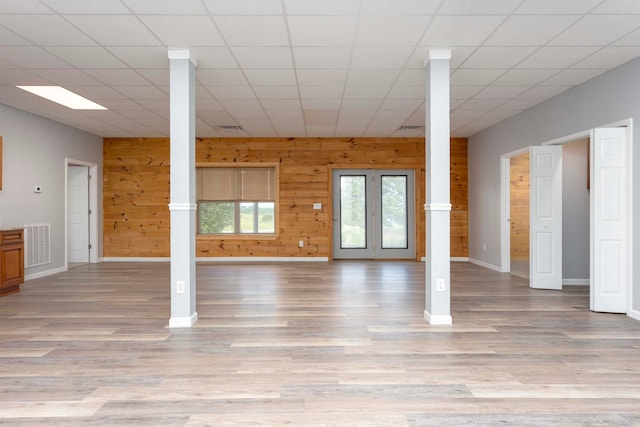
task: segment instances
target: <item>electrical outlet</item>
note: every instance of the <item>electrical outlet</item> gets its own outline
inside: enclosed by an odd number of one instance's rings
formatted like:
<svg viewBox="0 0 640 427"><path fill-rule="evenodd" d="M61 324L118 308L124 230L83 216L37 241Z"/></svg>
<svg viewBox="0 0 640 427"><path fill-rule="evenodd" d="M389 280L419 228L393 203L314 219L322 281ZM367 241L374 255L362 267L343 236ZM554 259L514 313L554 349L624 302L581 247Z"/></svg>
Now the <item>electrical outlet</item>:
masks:
<svg viewBox="0 0 640 427"><path fill-rule="evenodd" d="M304 247L304 240L300 240L299 242L299 246L300 248Z"/></svg>
<svg viewBox="0 0 640 427"><path fill-rule="evenodd" d="M185 281L177 281L176 292L176 293L180 294L184 294L185 292Z"/></svg>
<svg viewBox="0 0 640 427"><path fill-rule="evenodd" d="M436 282L436 290L439 292L444 292L445 290L445 281L443 278L439 278Z"/></svg>

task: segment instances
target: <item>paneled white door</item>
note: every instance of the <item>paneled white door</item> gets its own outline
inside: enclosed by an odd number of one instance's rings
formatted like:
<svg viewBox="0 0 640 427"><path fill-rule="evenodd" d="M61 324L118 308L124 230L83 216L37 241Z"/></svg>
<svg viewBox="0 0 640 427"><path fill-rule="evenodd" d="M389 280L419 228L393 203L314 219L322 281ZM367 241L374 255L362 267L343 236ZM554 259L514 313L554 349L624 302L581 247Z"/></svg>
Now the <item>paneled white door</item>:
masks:
<svg viewBox="0 0 640 427"><path fill-rule="evenodd" d="M81 262L89 262L89 170L87 166L68 166L67 207L68 256L68 262L76 263Z"/></svg>
<svg viewBox="0 0 640 427"><path fill-rule="evenodd" d="M562 289L562 146L543 146L541 147L531 147L530 160L530 287L540 289Z"/></svg>
<svg viewBox="0 0 640 427"><path fill-rule="evenodd" d="M629 245L630 233L628 225L627 164L627 128L601 128L592 130L591 145L591 210L592 214L591 227L591 309L595 311L622 313L627 313L627 288L629 269Z"/></svg>

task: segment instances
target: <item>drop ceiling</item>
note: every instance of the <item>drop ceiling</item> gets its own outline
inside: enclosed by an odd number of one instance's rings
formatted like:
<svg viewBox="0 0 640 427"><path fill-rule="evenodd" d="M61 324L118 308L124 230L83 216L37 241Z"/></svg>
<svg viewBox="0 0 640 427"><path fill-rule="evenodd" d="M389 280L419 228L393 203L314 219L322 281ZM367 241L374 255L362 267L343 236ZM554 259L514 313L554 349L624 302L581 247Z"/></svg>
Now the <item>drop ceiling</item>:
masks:
<svg viewBox="0 0 640 427"><path fill-rule="evenodd" d="M0 5L0 102L104 137L169 136L169 48L189 48L197 62L197 136L210 137L379 137L424 135L424 103L425 59L432 48L451 48L451 129L454 136L469 136L635 58L640 56L640 0L104 0L1 0ZM15 85L60 85L105 106L109 111L80 111L67 109L17 89Z"/></svg>

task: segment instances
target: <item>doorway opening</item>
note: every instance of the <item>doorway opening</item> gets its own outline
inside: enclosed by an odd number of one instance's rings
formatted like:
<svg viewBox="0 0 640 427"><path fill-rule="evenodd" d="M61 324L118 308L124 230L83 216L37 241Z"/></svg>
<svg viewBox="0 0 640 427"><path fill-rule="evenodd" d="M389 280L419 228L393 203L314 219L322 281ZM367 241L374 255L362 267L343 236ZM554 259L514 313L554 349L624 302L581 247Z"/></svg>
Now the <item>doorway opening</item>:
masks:
<svg viewBox="0 0 640 427"><path fill-rule="evenodd" d="M65 159L65 248L65 265L67 269L90 263L98 263L98 211L97 164L71 159Z"/></svg>

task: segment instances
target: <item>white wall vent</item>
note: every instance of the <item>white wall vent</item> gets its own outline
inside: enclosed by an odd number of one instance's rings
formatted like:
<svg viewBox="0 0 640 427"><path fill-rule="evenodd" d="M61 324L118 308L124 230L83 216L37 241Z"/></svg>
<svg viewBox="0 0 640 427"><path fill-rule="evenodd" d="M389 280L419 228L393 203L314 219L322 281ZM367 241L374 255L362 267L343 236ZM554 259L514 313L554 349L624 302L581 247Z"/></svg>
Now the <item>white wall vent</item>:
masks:
<svg viewBox="0 0 640 427"><path fill-rule="evenodd" d="M25 226L25 267L33 267L51 263L50 242L50 224L34 224Z"/></svg>

